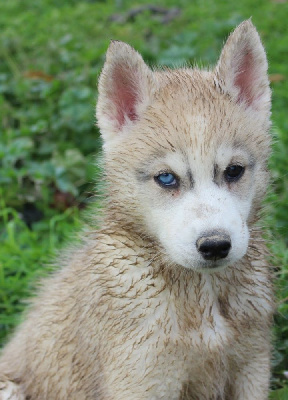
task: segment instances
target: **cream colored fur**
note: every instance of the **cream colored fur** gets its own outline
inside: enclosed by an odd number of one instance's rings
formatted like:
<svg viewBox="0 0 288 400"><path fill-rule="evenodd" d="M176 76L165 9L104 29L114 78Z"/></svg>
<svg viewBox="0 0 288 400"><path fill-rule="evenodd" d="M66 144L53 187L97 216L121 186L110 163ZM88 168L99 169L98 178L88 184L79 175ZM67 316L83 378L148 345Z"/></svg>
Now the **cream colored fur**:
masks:
<svg viewBox="0 0 288 400"><path fill-rule="evenodd" d="M186 68L177 70L152 71L135 50L121 42L111 42L100 79L97 117L104 143L104 160L107 197L102 227L83 236L83 244L70 253L61 269L45 282L25 320L4 349L0 362L0 400L7 400L221 400L264 400L268 398L270 370L270 328L274 305L265 245L259 230L254 226L268 180L267 164L270 148L270 91L268 82L266 56L257 32L250 21L245 21L230 35L215 69L210 71ZM210 230L225 232L230 237L232 246L226 259L205 261L196 247L197 239ZM244 175L237 181L227 182L224 177L226 167L239 164L245 167ZM163 172L177 175L180 185L172 189L157 184L157 176Z"/></svg>

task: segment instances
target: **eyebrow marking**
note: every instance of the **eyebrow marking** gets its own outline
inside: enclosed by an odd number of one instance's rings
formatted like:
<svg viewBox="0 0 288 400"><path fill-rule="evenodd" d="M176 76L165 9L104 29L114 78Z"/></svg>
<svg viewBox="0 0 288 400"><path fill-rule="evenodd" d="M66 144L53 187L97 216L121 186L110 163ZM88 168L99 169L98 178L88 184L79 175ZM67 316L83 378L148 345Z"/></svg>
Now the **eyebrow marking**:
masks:
<svg viewBox="0 0 288 400"><path fill-rule="evenodd" d="M218 186L219 186L219 182L217 182L217 178L219 175L219 168L218 164L214 164L213 175L213 182Z"/></svg>
<svg viewBox="0 0 288 400"><path fill-rule="evenodd" d="M189 181L190 185L190 189L192 189L193 188L195 183L194 180L192 172L190 168L187 170L187 174Z"/></svg>
<svg viewBox="0 0 288 400"><path fill-rule="evenodd" d="M151 174L147 171L149 170L143 169L139 169L137 170L136 171L136 177L139 182L146 182L150 180L151 178Z"/></svg>
<svg viewBox="0 0 288 400"><path fill-rule="evenodd" d="M149 172L151 165L155 161L164 158L166 152L160 149L158 149L152 153L149 158L141 163L139 168L135 170L137 180L141 182L146 182L152 179L153 175Z"/></svg>
<svg viewBox="0 0 288 400"><path fill-rule="evenodd" d="M256 160L253 154L248 150L246 146L241 143L237 142L235 142L232 147L232 150L235 151L239 150L247 154L248 156L248 167L252 169L255 167L256 161Z"/></svg>

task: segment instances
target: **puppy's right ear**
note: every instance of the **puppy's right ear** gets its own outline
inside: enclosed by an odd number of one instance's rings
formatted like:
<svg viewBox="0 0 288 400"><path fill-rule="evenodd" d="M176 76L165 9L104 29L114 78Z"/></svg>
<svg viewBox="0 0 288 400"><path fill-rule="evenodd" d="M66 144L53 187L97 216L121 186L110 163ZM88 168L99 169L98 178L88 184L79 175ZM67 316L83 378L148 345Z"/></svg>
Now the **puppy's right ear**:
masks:
<svg viewBox="0 0 288 400"><path fill-rule="evenodd" d="M246 20L239 25L229 37L223 48L220 58L215 71L215 81L219 87L236 101L250 107L255 111L259 111L266 117L270 117L270 110L271 92L269 86L269 81L267 71L268 67L266 55L258 33L251 20Z"/></svg>
<svg viewBox="0 0 288 400"><path fill-rule="evenodd" d="M117 41L112 41L108 49L106 56L106 60L99 81L99 94L96 112L99 127L105 143L117 136L121 135L124 128L128 128L138 120L140 115L143 113L151 101L153 90L153 74L149 67L145 64L140 54L127 44Z"/></svg>

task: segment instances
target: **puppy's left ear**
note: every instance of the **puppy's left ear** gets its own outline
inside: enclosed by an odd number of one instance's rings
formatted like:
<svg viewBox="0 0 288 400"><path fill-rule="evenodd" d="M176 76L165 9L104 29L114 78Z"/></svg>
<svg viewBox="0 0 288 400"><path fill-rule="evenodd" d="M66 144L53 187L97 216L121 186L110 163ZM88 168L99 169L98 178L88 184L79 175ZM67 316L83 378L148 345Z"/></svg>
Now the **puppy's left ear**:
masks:
<svg viewBox="0 0 288 400"><path fill-rule="evenodd" d="M221 55L215 70L215 79L216 83L224 93L227 93L239 103L244 103L247 107L251 107L256 110L270 112L271 92L269 86L269 81L267 72L268 66L266 55L258 33L251 20L246 20L238 26L235 30L229 37L223 48Z"/></svg>
<svg viewBox="0 0 288 400"><path fill-rule="evenodd" d="M99 81L99 93L96 112L98 122L105 145L112 140L129 131L131 126L137 122L150 104L155 88L153 73L143 60L139 53L125 43L116 41L112 41L106 55L106 60Z"/></svg>

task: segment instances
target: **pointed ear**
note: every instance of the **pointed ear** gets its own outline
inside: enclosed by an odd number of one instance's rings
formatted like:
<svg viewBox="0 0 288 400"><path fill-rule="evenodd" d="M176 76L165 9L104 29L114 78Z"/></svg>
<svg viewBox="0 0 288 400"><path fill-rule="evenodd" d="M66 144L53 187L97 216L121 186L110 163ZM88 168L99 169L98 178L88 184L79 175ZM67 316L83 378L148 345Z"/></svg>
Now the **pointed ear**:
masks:
<svg viewBox="0 0 288 400"><path fill-rule="evenodd" d="M96 114L101 133L105 141L107 141L120 134L123 129L134 123L145 110L150 103L153 91L153 73L145 63L139 53L135 51L132 47L122 42L112 41L108 49L106 56L106 60L99 81L99 93Z"/></svg>
<svg viewBox="0 0 288 400"><path fill-rule="evenodd" d="M229 37L223 48L220 58L215 70L215 78L218 86L220 86L221 90L227 93L239 103L243 103L247 106L255 109L269 112L270 108L271 94L267 72L268 67L266 54L256 29L250 20L246 20L238 26L235 30Z"/></svg>

